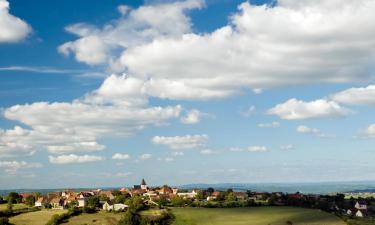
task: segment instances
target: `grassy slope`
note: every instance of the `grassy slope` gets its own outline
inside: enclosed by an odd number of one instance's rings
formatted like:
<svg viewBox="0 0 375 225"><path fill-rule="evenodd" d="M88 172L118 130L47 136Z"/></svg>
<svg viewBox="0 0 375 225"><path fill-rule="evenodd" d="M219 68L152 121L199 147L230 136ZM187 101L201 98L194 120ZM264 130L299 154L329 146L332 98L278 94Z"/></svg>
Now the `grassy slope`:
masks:
<svg viewBox="0 0 375 225"><path fill-rule="evenodd" d="M66 210L42 210L40 211L32 212L28 213L24 213L10 218L10 222L13 224L18 225L42 225L46 224L51 217L55 214L60 214L66 212Z"/></svg>
<svg viewBox="0 0 375 225"><path fill-rule="evenodd" d="M173 225L285 225L287 221L293 222L293 225L344 225L345 223L338 218L330 214L316 210L286 207L260 207L256 208L248 208L226 209L187 208L177 208L172 210L176 217L176 220Z"/></svg>
<svg viewBox="0 0 375 225"><path fill-rule="evenodd" d="M93 214L81 214L81 215L70 218L68 222L63 224L66 225L81 225L85 224L96 225L116 225L121 218L123 214L124 213L112 213L101 211L100 212Z"/></svg>
<svg viewBox="0 0 375 225"><path fill-rule="evenodd" d="M13 208L14 210L19 209L27 208L30 207L24 204L13 204ZM7 208L7 204L0 204L0 211L8 209Z"/></svg>

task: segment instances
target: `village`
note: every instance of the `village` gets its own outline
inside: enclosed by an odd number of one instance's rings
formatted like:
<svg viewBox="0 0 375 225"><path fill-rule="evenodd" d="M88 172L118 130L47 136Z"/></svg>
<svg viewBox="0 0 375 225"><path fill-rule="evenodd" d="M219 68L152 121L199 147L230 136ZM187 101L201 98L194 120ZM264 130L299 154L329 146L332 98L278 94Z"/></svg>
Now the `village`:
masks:
<svg viewBox="0 0 375 225"><path fill-rule="evenodd" d="M325 195L294 193L270 192L235 191L231 189L225 190L214 190L214 188L185 190L171 187L167 185L159 187L149 187L143 178L141 183L130 188L124 188L113 190L101 190L101 189L82 191L65 190L60 192L50 192L42 195L38 193L10 193L5 199L19 203L20 202L28 204L40 208L59 210L74 208L80 208L87 211L92 210L98 210L119 212L126 211L129 206L126 202L131 198L136 197L140 198L143 204L149 207L157 207L161 208L166 206L175 207L195 207L218 208L228 208L260 206L293 206L307 208L314 208L335 214L342 217L356 217L360 218L373 216L375 211L375 201L373 197L369 198L345 198L345 194Z"/></svg>

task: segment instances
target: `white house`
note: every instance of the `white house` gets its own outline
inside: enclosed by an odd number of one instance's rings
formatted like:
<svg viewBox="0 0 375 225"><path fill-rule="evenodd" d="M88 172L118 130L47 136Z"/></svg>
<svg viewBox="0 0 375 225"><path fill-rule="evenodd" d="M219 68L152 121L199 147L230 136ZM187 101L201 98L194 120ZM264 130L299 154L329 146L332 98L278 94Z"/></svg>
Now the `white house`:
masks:
<svg viewBox="0 0 375 225"><path fill-rule="evenodd" d="M188 198L192 199L196 197L197 193L195 190L190 191L192 192L178 193L177 194L177 195L184 198Z"/></svg>
<svg viewBox="0 0 375 225"><path fill-rule="evenodd" d="M355 205L355 208L359 210L367 210L367 203L363 201L357 201Z"/></svg>
<svg viewBox="0 0 375 225"><path fill-rule="evenodd" d="M112 203L107 201L107 202L104 203L102 207L103 210L109 211L113 210L113 204Z"/></svg>
<svg viewBox="0 0 375 225"><path fill-rule="evenodd" d="M355 214L356 217L362 217L366 216L366 211L364 210L357 210L357 212Z"/></svg>
<svg viewBox="0 0 375 225"><path fill-rule="evenodd" d="M77 198L78 206L79 207L85 207L87 204L87 200L84 196L83 198Z"/></svg>
<svg viewBox="0 0 375 225"><path fill-rule="evenodd" d="M109 201L104 203L102 208L104 209L102 210L111 211L119 211L127 209L130 206L123 204L113 204L113 203Z"/></svg>
<svg viewBox="0 0 375 225"><path fill-rule="evenodd" d="M35 206L38 207L42 207L44 202L45 202L44 197L39 197L35 203Z"/></svg>
<svg viewBox="0 0 375 225"><path fill-rule="evenodd" d="M127 209L129 206L124 204L115 204L113 205L114 211L118 211Z"/></svg>

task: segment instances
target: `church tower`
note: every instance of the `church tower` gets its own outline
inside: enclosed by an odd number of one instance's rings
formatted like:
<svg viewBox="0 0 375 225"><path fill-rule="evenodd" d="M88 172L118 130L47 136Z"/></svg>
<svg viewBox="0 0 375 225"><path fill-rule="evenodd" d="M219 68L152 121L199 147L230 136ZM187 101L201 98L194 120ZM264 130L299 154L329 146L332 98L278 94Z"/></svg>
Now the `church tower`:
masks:
<svg viewBox="0 0 375 225"><path fill-rule="evenodd" d="M146 183L144 179L142 179L141 185L141 189L144 190L146 190L148 188Z"/></svg>

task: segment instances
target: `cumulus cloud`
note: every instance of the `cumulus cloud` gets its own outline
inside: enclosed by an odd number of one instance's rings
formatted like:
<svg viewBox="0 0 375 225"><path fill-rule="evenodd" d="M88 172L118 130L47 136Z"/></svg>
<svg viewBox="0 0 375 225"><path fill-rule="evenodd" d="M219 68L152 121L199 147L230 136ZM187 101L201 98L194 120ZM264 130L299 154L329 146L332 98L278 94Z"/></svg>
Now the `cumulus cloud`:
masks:
<svg viewBox="0 0 375 225"><path fill-rule="evenodd" d="M366 128L361 131L358 137L361 138L375 138L375 124L372 124L370 125Z"/></svg>
<svg viewBox="0 0 375 225"><path fill-rule="evenodd" d="M125 160L130 159L130 155L128 154L115 153L112 157L112 159L121 160Z"/></svg>
<svg viewBox="0 0 375 225"><path fill-rule="evenodd" d="M244 151L251 152L267 152L270 150L265 146L250 146L246 148L233 147L229 149L229 151L236 152L246 152Z"/></svg>
<svg viewBox="0 0 375 225"><path fill-rule="evenodd" d="M209 138L208 135L202 134L204 135L195 135L175 136L171 137L161 136L157 136L153 137L151 141L155 144L158 145L165 145L169 147L169 148L173 150L184 149L192 149L201 147L205 145Z"/></svg>
<svg viewBox="0 0 375 225"><path fill-rule="evenodd" d="M184 152L181 152L175 151L171 153L173 157L174 156L184 156Z"/></svg>
<svg viewBox="0 0 375 225"><path fill-rule="evenodd" d="M276 128L280 127L280 123L278 122L274 122L276 121L269 123L259 123L257 126L260 128Z"/></svg>
<svg viewBox="0 0 375 225"><path fill-rule="evenodd" d="M268 150L268 148L264 146L251 146L246 149L250 152L267 152Z"/></svg>
<svg viewBox="0 0 375 225"><path fill-rule="evenodd" d="M375 85L370 85L366 87L356 88L351 88L337 93L330 96L330 98L337 102L354 105L369 105L374 106L375 104Z"/></svg>
<svg viewBox="0 0 375 225"><path fill-rule="evenodd" d="M144 43L150 42L156 38L179 36L184 33L190 32L191 27L190 18L185 15L186 11L203 7L203 2L199 0L188 0L178 2L147 5L140 6L139 8L133 9L125 5L118 6L118 10L121 14L120 18L105 24L102 29L90 24L80 23L71 25L66 27L67 31L80 37L74 41L67 42L58 47L58 51L65 55L74 54L76 60L90 65L107 64L112 64L113 68L116 68L116 63L112 61L116 58L114 52L143 44Z"/></svg>
<svg viewBox="0 0 375 225"><path fill-rule="evenodd" d="M139 88L141 84L135 79L114 75L107 78L99 88L79 99L69 102L56 102L52 103L44 102L38 102L30 104L21 105L17 105L4 109L3 114L6 119L17 121L29 127L28 129L17 127L7 130L0 130L0 156L4 155L29 154L34 153L36 148L46 148L50 153L59 154L64 154L76 152L92 152L104 150L105 146L97 143L97 139L106 136L115 134L116 136L127 137L149 126L156 126L164 123L168 120L179 116L181 110L181 106L159 107L153 107L148 105L148 101Z"/></svg>
<svg viewBox="0 0 375 225"><path fill-rule="evenodd" d="M303 101L293 98L283 103L279 104L272 108L267 111L267 114L279 116L281 119L288 120L293 120L310 119L319 118L340 117L345 116L351 113L351 111L341 106L337 103L333 101L323 99L319 99L314 101L308 102Z"/></svg>
<svg viewBox="0 0 375 225"><path fill-rule="evenodd" d="M298 133L307 134L312 134L318 136L316 137L329 138L334 138L335 136L336 135L331 135L322 133L319 129L315 128L313 128L303 125L301 125L297 127L296 130Z"/></svg>
<svg viewBox="0 0 375 225"><path fill-rule="evenodd" d="M10 6L8 1L6 0L0 0L0 43L5 42L17 42L22 40L27 37L27 36L31 31L32 29L26 22L19 18L14 16L9 13L9 8Z"/></svg>
<svg viewBox="0 0 375 225"><path fill-rule="evenodd" d="M203 113L200 111L195 109L190 111L185 115L185 116L181 118L181 122L185 124L195 124L200 122L203 117L208 116L208 114L207 113Z"/></svg>
<svg viewBox="0 0 375 225"><path fill-rule="evenodd" d="M253 5L248 2L240 4L236 13L229 17L228 24L208 33L201 34L192 32L190 18L185 14L189 10L201 8L204 4L198 0L186 0L177 2L147 5L134 9L124 7L119 11L123 14L120 19L109 23L100 28L86 24L77 24L67 27L68 31L77 35L79 39L64 44L59 48L62 53L73 53L79 61L91 64L105 63L113 72L127 72L132 76L141 79L144 83L144 90L148 95L161 98L176 99L204 100L231 96L251 89L258 93L265 88L316 83L341 83L368 79L374 69L373 62L375 54L374 21L375 2L371 0L345 1L341 0L300 1L294 0L281 0L273 5ZM92 49L93 43L99 47Z"/></svg>
<svg viewBox="0 0 375 225"><path fill-rule="evenodd" d="M79 163L83 163L94 162L103 160L103 158L99 156L89 155L79 155L71 154L69 155L61 155L56 157L52 156L49 156L49 159L50 163L57 164L64 164Z"/></svg>
<svg viewBox="0 0 375 225"><path fill-rule="evenodd" d="M40 168L42 167L42 164L40 163L30 163L23 161L0 161L0 168L4 168L5 171L9 173L14 173L21 169L25 169Z"/></svg>

